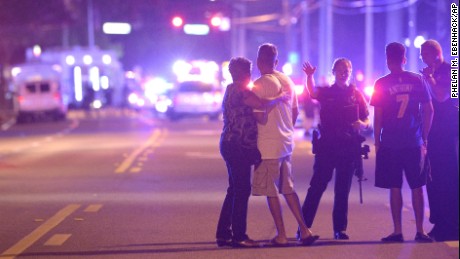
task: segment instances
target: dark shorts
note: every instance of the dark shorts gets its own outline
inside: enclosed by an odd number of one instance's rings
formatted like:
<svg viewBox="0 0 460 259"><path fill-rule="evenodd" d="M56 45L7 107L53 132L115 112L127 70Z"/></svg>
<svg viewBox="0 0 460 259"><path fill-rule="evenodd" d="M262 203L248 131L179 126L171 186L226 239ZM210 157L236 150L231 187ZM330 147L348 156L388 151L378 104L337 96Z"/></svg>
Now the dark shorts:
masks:
<svg viewBox="0 0 460 259"><path fill-rule="evenodd" d="M403 180L403 171L407 182L411 189L415 189L426 185L427 179L427 171L422 164L421 147L401 149L394 149L385 147L381 147L378 151L376 157L375 186L377 187L390 189L393 188L402 188Z"/></svg>

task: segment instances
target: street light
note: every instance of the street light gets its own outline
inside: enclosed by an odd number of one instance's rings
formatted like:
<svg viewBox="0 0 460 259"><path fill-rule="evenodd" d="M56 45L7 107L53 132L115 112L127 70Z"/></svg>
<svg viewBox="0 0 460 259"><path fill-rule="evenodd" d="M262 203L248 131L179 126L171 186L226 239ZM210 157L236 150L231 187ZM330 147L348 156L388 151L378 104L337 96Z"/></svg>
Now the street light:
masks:
<svg viewBox="0 0 460 259"><path fill-rule="evenodd" d="M131 25L128 23L110 22L108 22L103 24L103 32L106 34L119 34L123 35L128 34L131 32Z"/></svg>

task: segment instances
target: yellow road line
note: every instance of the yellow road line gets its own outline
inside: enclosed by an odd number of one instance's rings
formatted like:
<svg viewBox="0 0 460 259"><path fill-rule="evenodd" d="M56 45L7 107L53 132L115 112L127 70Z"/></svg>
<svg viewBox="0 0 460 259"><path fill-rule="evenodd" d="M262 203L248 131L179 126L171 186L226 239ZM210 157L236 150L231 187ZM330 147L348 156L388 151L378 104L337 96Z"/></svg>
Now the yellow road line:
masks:
<svg viewBox="0 0 460 259"><path fill-rule="evenodd" d="M449 246L455 248L459 248L459 241L446 241L445 243Z"/></svg>
<svg viewBox="0 0 460 259"><path fill-rule="evenodd" d="M70 238L71 234L55 234L45 242L44 246L60 246L66 241Z"/></svg>
<svg viewBox="0 0 460 259"><path fill-rule="evenodd" d="M132 173L138 173L143 169L139 167L133 167L135 168L131 168L130 171Z"/></svg>
<svg viewBox="0 0 460 259"><path fill-rule="evenodd" d="M67 217L77 210L81 205L77 204L70 204L59 211L53 216L25 237L0 255L1 258L7 258L12 259L19 255L32 245L43 236L63 221Z"/></svg>
<svg viewBox="0 0 460 259"><path fill-rule="evenodd" d="M101 209L102 205L103 204L92 204L90 205L84 209L84 212L97 212Z"/></svg>
<svg viewBox="0 0 460 259"><path fill-rule="evenodd" d="M132 165L134 161L142 152L153 144L159 137L161 133L161 131L157 129L156 129L147 141L141 146L135 150L122 162L118 168L116 168L115 173L123 173Z"/></svg>

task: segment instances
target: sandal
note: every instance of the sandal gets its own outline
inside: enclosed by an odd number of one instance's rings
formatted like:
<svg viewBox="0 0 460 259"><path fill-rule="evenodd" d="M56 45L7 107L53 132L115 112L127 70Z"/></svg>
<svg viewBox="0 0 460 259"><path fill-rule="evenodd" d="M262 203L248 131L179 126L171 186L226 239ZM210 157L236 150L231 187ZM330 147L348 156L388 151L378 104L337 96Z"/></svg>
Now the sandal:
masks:
<svg viewBox="0 0 460 259"><path fill-rule="evenodd" d="M284 243L282 243L276 240L276 238L274 238L270 240L266 245L268 247L285 247L289 246L289 243L288 242Z"/></svg>

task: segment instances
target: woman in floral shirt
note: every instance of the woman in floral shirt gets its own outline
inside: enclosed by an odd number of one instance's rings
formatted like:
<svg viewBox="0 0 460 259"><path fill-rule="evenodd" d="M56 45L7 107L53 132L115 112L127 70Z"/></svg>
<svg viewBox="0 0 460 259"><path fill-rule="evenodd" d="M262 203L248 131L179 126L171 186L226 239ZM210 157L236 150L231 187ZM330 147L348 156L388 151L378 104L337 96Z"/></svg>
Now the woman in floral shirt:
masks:
<svg viewBox="0 0 460 259"><path fill-rule="evenodd" d="M228 169L229 185L225 199L222 208L217 228L216 237L216 242L218 246L248 247L258 247L259 243L250 239L246 233L247 220L248 201L251 191L251 176L252 166L260 161L261 157L257 147L257 122L253 114L253 109L268 109L284 98L281 92L276 100L261 100L248 88L251 78L251 63L248 59L241 57L231 59L229 67L233 82L227 87L223 101L223 118L224 124L220 142L220 151ZM263 123L264 118L259 122Z"/></svg>

